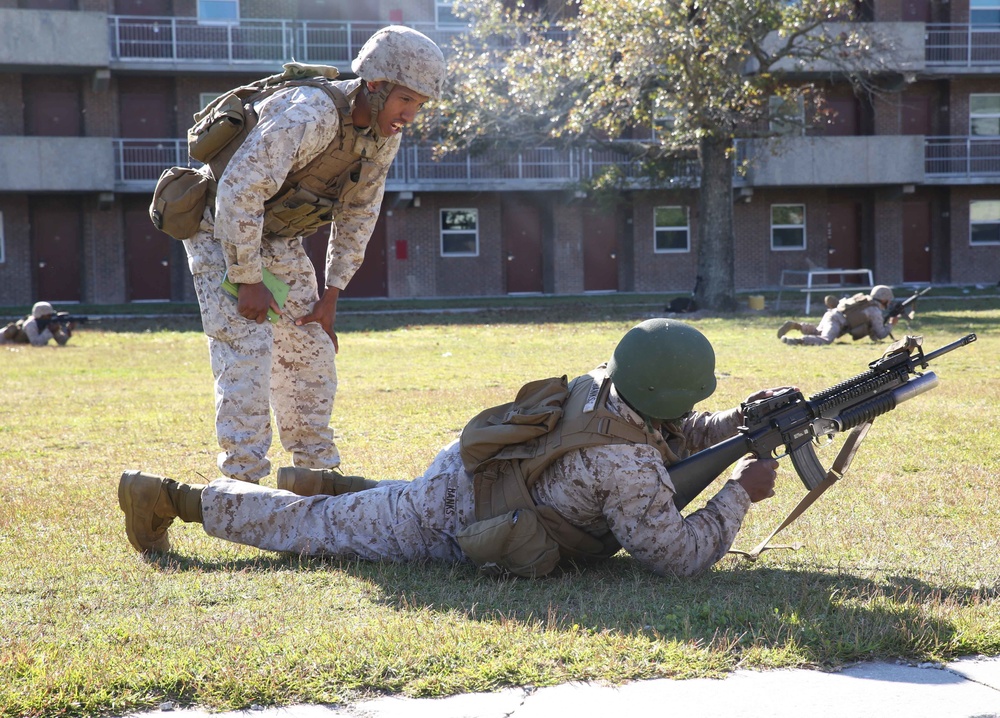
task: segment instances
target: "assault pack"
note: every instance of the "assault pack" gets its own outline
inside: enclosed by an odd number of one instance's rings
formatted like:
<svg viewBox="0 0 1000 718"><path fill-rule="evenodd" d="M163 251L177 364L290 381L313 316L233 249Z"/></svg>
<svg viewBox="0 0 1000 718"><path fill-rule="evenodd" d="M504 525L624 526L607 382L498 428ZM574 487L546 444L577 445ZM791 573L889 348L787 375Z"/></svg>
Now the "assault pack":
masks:
<svg viewBox="0 0 1000 718"><path fill-rule="evenodd" d="M857 293L853 296L841 300L837 309L846 316L847 324L845 333L849 333L854 341L867 337L870 330L869 321L865 313L866 309L873 306L878 306L878 302L865 293Z"/></svg>
<svg viewBox="0 0 1000 718"><path fill-rule="evenodd" d="M649 433L626 422L605 408L612 382L607 377L586 374L568 384L565 376L529 382L519 391L514 401L485 410L468 422L460 437L460 452L465 468L474 474L475 522L460 531L456 538L464 553L487 573L510 572L521 576L536 577L548 574L565 558L583 560L610 557L622 547L610 533L599 539L570 524L550 507L534 503L529 490L546 468L569 451L612 444L648 444L657 447L665 461L676 460L660 434Z"/></svg>
<svg viewBox="0 0 1000 718"><path fill-rule="evenodd" d="M374 137L354 129L351 114L353 97L361 86L361 80L333 82L340 75L336 67L287 62L283 67L283 72L234 89L219 97L194 116L195 124L187 131L188 151L191 158L207 166L209 172L188 167L171 167L164 171L157 183L149 210L151 220L156 228L177 239L188 239L198 231L206 206L213 205L217 182L235 153L258 122L255 104L281 90L297 86L315 87L325 92L334 103L341 118L340 142L335 141L309 164L288 177L278 193L265 204L264 234L279 237L294 237L308 234L333 221L334 207L345 200L377 170L370 161L378 149Z"/></svg>

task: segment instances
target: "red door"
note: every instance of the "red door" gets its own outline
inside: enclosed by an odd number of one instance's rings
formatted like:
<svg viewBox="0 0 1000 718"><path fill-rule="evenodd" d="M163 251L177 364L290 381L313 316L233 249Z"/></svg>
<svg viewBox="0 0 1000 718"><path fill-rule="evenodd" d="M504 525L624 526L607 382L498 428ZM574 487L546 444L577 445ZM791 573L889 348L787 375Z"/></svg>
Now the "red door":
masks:
<svg viewBox="0 0 1000 718"><path fill-rule="evenodd" d="M119 119L122 138L142 138L171 139L175 138L175 126L174 95L173 82L168 78L158 78L146 77L141 79L133 78L120 78L118 82L119 86Z"/></svg>
<svg viewBox="0 0 1000 718"><path fill-rule="evenodd" d="M126 278L127 301L165 301L171 299L171 254L175 240L154 228L148 216L148 201L143 198L130 198L126 201L124 213Z"/></svg>
<svg viewBox="0 0 1000 718"><path fill-rule="evenodd" d="M930 95L922 94L906 94L901 99L901 131L903 135L933 135L933 114L937 104Z"/></svg>
<svg viewBox="0 0 1000 718"><path fill-rule="evenodd" d="M857 202L846 201L828 204L828 225L827 229L828 251L827 268L838 268L851 269L860 267L861 247L860 229L861 225L861 205Z"/></svg>
<svg viewBox="0 0 1000 718"><path fill-rule="evenodd" d="M902 5L902 21L907 22L931 22L930 4L930 0L903 0Z"/></svg>
<svg viewBox="0 0 1000 718"><path fill-rule="evenodd" d="M504 195L502 199L501 220L504 248L506 279L506 288L508 293L541 293L543 289L543 277L541 213L538 207L518 197Z"/></svg>
<svg viewBox="0 0 1000 718"><path fill-rule="evenodd" d="M80 204L78 197L33 197L29 204L31 244L35 270L36 299L43 301L81 302L81 250L82 218Z"/></svg>
<svg viewBox="0 0 1000 718"><path fill-rule="evenodd" d="M602 211L595 209L588 209L584 211L583 226L584 291L618 291L617 235L617 224L615 211Z"/></svg>
<svg viewBox="0 0 1000 718"><path fill-rule="evenodd" d="M367 246L364 261L340 295L346 298L387 297L387 273L386 234L384 215L379 215L372 236ZM318 287L322 296L325 285L326 254L330 228L326 227L305 239L305 246L307 253L315 268Z"/></svg>
<svg viewBox="0 0 1000 718"><path fill-rule="evenodd" d="M31 136L70 137L83 136L82 109L79 84L75 77L42 75L23 75L23 90L25 129L25 134Z"/></svg>
<svg viewBox="0 0 1000 718"><path fill-rule="evenodd" d="M903 282L930 282L932 261L931 248L931 216L930 203L925 200L910 200L903 203Z"/></svg>
<svg viewBox="0 0 1000 718"><path fill-rule="evenodd" d="M854 136L859 135L860 119L860 108L856 97L851 96L830 96L825 98L825 108L828 113L829 123L822 128L822 134L829 136Z"/></svg>

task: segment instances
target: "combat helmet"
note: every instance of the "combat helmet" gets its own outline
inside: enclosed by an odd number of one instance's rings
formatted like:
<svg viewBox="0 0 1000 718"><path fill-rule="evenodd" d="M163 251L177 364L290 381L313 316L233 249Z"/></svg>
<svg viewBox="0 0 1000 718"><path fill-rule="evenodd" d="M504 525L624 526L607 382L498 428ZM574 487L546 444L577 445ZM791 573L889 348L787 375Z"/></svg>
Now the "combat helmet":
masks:
<svg viewBox="0 0 1000 718"><path fill-rule="evenodd" d="M894 295L890 287L883 285L877 285L873 287L869 296L875 300L886 303L890 302L894 299Z"/></svg>
<svg viewBox="0 0 1000 718"><path fill-rule="evenodd" d="M386 81L393 85L401 85L433 99L440 99L446 74L446 64L441 50L430 38L411 28L399 25L390 25L379 30L366 41L352 65L352 70L365 81Z"/></svg>
<svg viewBox="0 0 1000 718"><path fill-rule="evenodd" d="M645 320L627 332L619 342L608 364L607 372L619 394L633 408L646 418L662 420L676 419L691 411L695 404L711 395L716 387L714 350L706 337L694 327L676 320L661 318Z"/></svg>

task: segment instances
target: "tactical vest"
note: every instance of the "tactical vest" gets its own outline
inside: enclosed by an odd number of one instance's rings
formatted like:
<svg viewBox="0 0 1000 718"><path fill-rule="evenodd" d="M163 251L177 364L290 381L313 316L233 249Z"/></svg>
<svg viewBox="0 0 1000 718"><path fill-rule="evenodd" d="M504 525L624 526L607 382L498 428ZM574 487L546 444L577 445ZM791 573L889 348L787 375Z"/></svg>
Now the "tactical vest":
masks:
<svg viewBox="0 0 1000 718"><path fill-rule="evenodd" d="M310 234L334 220L334 214L341 204L351 201L381 170L373 160L380 150L395 152L399 142L398 136L384 140L381 147L368 130L360 131L353 125L352 111L355 97L361 88L362 80L334 81L336 68L325 68L328 77L295 77L302 66L289 64L285 72L236 89L218 98L195 116L195 123L188 131L189 155L206 164L211 170L209 200L214 199L216 184L232 157L260 120L254 105L279 91L292 87L309 86L323 90L334 102L341 120L338 135L322 152L305 166L287 176L280 190L264 204L264 235L274 237L296 237ZM304 66L306 71L316 66Z"/></svg>
<svg viewBox="0 0 1000 718"><path fill-rule="evenodd" d="M847 321L847 325L843 333L849 333L854 341L856 341L870 335L870 323L865 311L869 307L876 306L877 302L864 293L858 293L840 302L837 310L844 314Z"/></svg>
<svg viewBox="0 0 1000 718"><path fill-rule="evenodd" d="M635 427L607 409L606 404L612 382L604 376L600 382L587 373L567 385L565 377L534 382L524 387L515 402L486 410L470 422L462 432L461 453L466 467L473 472L476 523L464 531L478 538L486 534L475 529L480 524L489 525L499 518L525 512L544 534L550 548L558 547L558 551L548 551L544 567L532 566L525 570L500 565L521 575L545 575L563 558L582 559L607 558L622 548L611 533L599 540L569 523L550 507L536 504L529 491L549 465L570 451L615 444L647 444L657 448L665 462L676 459L660 434ZM527 441L503 445L508 438L515 438L524 425L537 427L537 436Z"/></svg>
<svg viewBox="0 0 1000 718"><path fill-rule="evenodd" d="M29 338L23 327L28 318L25 318L12 322L3 327L2 334L4 341L11 343L30 343Z"/></svg>

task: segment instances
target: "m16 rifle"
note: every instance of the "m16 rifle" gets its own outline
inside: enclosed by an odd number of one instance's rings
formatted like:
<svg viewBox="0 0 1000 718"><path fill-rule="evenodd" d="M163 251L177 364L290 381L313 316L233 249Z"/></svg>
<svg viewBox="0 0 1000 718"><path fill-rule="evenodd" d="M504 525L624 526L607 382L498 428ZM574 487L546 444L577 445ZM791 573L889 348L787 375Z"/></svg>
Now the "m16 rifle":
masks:
<svg viewBox="0 0 1000 718"><path fill-rule="evenodd" d="M51 324L59 324L63 325L74 324L83 324L91 321L88 316L78 315L73 315L66 312L60 312L38 320L39 329L43 329Z"/></svg>
<svg viewBox="0 0 1000 718"><path fill-rule="evenodd" d="M897 315L909 321L913 319L917 299L930 291L932 287L930 285L908 297L909 298L898 300L894 299L889 305L884 315L886 320Z"/></svg>
<svg viewBox="0 0 1000 718"><path fill-rule="evenodd" d="M931 360L976 341L976 334L969 334L926 355L922 348L922 337L908 336L891 345L881 357L869 364L869 370L806 399L799 391L787 389L767 398L742 404L743 423L737 435L667 467L676 491L673 502L681 510L730 465L748 453L760 458L790 456L796 472L810 493L829 479L830 472L822 467L814 447L822 438L853 429L867 431L867 426L878 416L893 410L898 404L935 387L939 381L933 372L920 373ZM835 468L841 472L846 469L845 465ZM853 457L854 445L846 462ZM863 437L863 432L856 437L856 443Z"/></svg>

